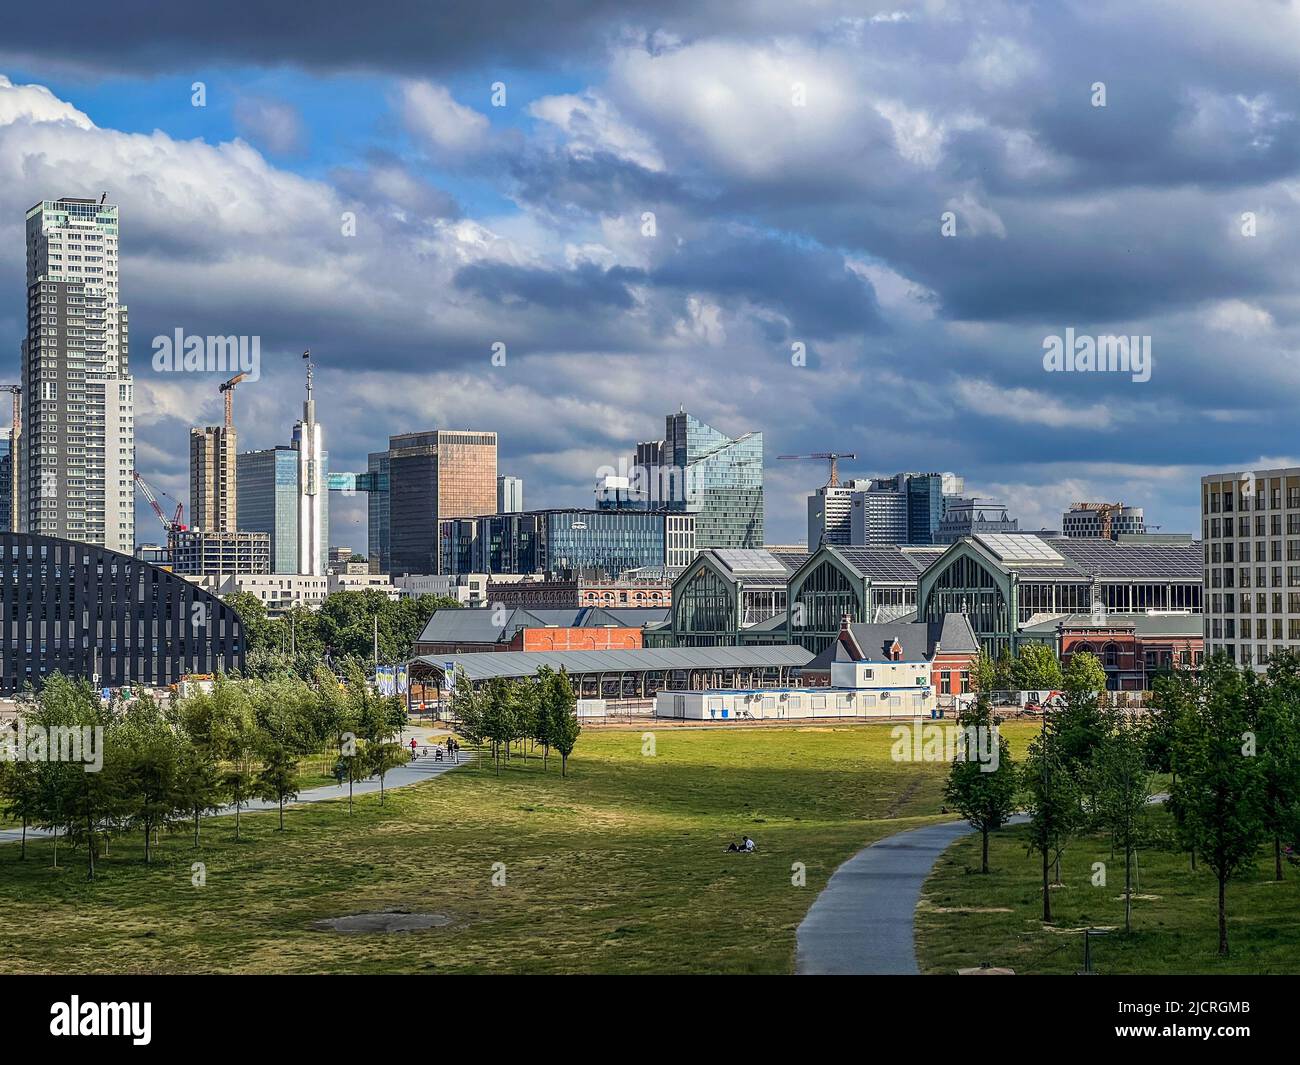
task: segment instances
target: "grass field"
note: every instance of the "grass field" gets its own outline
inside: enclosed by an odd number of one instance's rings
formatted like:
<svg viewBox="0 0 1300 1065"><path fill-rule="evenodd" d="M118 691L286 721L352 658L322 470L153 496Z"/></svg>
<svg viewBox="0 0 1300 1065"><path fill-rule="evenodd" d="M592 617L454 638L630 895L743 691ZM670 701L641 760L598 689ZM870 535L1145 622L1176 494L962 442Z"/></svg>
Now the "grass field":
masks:
<svg viewBox="0 0 1300 1065"><path fill-rule="evenodd" d="M460 770L431 782L391 792L383 809L375 797L360 798L351 817L344 802L295 808L280 834L273 814L244 816L245 843L235 844L233 818L208 819L202 849L194 851L183 829L165 839L153 866L144 867L138 840L115 840L94 884L84 880L84 856L60 847L60 871L51 870L51 843L39 841L20 864L17 845L0 847L0 970L11 972L788 972L792 969L796 926L833 870L865 843L937 818L946 765L893 763L887 726L873 725L794 729L658 730L655 756L644 756L641 731L589 731L583 735L564 781L556 759L544 777L537 759L502 770ZM448 927L406 934L343 934L313 930L312 921L387 907L448 914ZM754 836L760 850L747 857L724 853L726 842L744 833ZM207 886L191 886L191 862L206 864ZM794 862L806 865L806 887L791 886ZM492 887L493 864L505 864L506 886ZM1030 727L1013 725L1007 731L1019 749Z"/></svg>
<svg viewBox="0 0 1300 1065"><path fill-rule="evenodd" d="M1186 852L1145 848L1139 853L1131 935L1123 934L1123 857L1112 858L1108 838L1102 834L1073 842L1062 857L1061 886L1052 890L1054 929L1041 922L1041 858L1035 853L1025 856L1025 829L1018 825L993 835L990 847L990 874L980 875L978 836L967 837L948 850L934 868L917 915L917 949L923 972L946 973L985 962L1025 973L1073 973L1082 967L1084 927L1111 927L1117 930L1093 942L1093 965L1104 973L1300 973L1300 869L1286 867L1287 881L1274 883L1271 854L1262 853L1253 873L1227 886L1230 957L1217 958L1217 880L1203 865L1193 872ZM1149 816L1153 827L1168 836L1172 828L1168 813L1154 808ZM1105 862L1107 887L1092 886L1094 862Z"/></svg>

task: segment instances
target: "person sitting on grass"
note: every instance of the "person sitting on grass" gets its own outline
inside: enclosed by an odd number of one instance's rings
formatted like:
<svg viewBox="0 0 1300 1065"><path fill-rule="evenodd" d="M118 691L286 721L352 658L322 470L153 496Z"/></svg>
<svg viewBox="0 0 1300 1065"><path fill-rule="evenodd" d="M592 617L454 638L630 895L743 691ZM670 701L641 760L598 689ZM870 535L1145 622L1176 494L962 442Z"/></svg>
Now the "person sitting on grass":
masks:
<svg viewBox="0 0 1300 1065"><path fill-rule="evenodd" d="M743 836L742 841L738 844L734 842L729 842L727 849L728 852L751 853L757 848L754 842L749 836Z"/></svg>

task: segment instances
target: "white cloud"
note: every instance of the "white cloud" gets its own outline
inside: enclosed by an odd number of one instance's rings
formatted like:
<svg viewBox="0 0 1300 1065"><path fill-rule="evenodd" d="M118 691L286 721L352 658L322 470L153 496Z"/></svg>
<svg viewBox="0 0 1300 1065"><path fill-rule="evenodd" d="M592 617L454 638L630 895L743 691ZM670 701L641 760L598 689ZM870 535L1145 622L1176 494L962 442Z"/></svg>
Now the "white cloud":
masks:
<svg viewBox="0 0 1300 1065"><path fill-rule="evenodd" d="M429 81L409 80L401 85L401 104L403 118L408 129L421 140L439 150L450 152L475 152L484 145L489 129L488 119L481 113L456 101L446 87Z"/></svg>
<svg viewBox="0 0 1300 1065"><path fill-rule="evenodd" d="M44 86L36 85L15 85L6 77L0 74L0 127L20 122L62 122L84 129L94 129L90 118L71 105L59 99Z"/></svg>
<svg viewBox="0 0 1300 1065"><path fill-rule="evenodd" d="M1111 405L1101 403L1084 406L1056 399L1043 392L1020 387L1005 388L984 380L972 379L960 379L956 385L957 398L967 409L983 414L996 413L997 417L1024 424L1035 424L1058 428L1083 428L1101 430L1109 428L1115 420Z"/></svg>
<svg viewBox="0 0 1300 1065"><path fill-rule="evenodd" d="M664 161L648 136L623 120L608 101L590 90L580 95L569 94L544 97L530 104L528 110L530 114L559 129L566 135L569 150L576 155L587 156L602 151L633 162L651 171L663 171Z"/></svg>

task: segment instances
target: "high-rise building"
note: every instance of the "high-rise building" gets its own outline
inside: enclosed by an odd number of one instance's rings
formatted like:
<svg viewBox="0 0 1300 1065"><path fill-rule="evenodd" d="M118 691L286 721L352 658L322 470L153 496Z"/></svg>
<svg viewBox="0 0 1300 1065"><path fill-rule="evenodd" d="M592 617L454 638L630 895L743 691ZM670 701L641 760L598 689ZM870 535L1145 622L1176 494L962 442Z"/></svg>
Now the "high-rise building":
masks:
<svg viewBox="0 0 1300 1065"><path fill-rule="evenodd" d="M11 530L12 507L13 465L15 457L11 446L12 430L0 430L0 532Z"/></svg>
<svg viewBox="0 0 1300 1065"><path fill-rule="evenodd" d="M891 477L860 479L822 487L808 497L808 542L811 550L823 543L862 546L888 544L927 545L935 543L947 500L964 489L964 479L952 473L926 473L904 472Z"/></svg>
<svg viewBox="0 0 1300 1065"><path fill-rule="evenodd" d="M854 494L869 490L871 481L863 479L856 479L834 485L823 485L808 497L808 547L811 552L823 544L847 545L852 543L852 515Z"/></svg>
<svg viewBox="0 0 1300 1065"><path fill-rule="evenodd" d="M1205 655L1224 653L1238 663L1263 669L1274 651L1300 650L1300 467L1207 474L1200 483L1205 588Z"/></svg>
<svg viewBox="0 0 1300 1065"><path fill-rule="evenodd" d="M908 542L909 520L909 500L904 480L900 488L900 478L874 479L867 490L853 493L850 518L851 544L857 546L904 545Z"/></svg>
<svg viewBox="0 0 1300 1065"><path fill-rule="evenodd" d="M309 351L302 356L307 360L306 379L306 396L303 408L303 418L294 426L293 445L298 454L297 490L298 494L298 574L310 576L325 576L328 566L328 472L324 457L322 428L316 420L313 393L313 370Z"/></svg>
<svg viewBox="0 0 1300 1065"><path fill-rule="evenodd" d="M1008 533L1018 532L1018 519L1009 518L1007 506L988 500L956 497L948 500L945 505L945 513L933 540L935 544L949 545L967 537L981 534Z"/></svg>
<svg viewBox="0 0 1300 1065"><path fill-rule="evenodd" d="M454 430L435 430L390 436L388 456L389 570L391 574L433 574L442 572L440 554L440 523L446 519L493 514L497 503L497 433Z"/></svg>
<svg viewBox="0 0 1300 1065"><path fill-rule="evenodd" d="M193 529L209 531L232 532L236 530L237 500L237 435L233 426L209 426L202 428L192 428L190 434L190 524Z"/></svg>
<svg viewBox="0 0 1300 1065"><path fill-rule="evenodd" d="M377 573L389 573L391 565L389 470L389 453L385 452L369 453L367 469L370 485L367 502L368 516L368 555L371 571Z"/></svg>
<svg viewBox="0 0 1300 1065"><path fill-rule="evenodd" d="M117 206L93 199L65 198L36 204L26 214L28 315L26 340L22 344L23 430L19 507L24 532L96 544L129 555L134 549L134 464L133 380L129 373L127 308L119 303L119 219Z"/></svg>
<svg viewBox="0 0 1300 1065"><path fill-rule="evenodd" d="M749 431L734 439L682 410L666 417L666 431L661 454L663 465L683 471L684 500L670 499L655 505L696 514L695 541L697 548L762 548L764 540L763 434Z"/></svg>
<svg viewBox="0 0 1300 1065"><path fill-rule="evenodd" d="M1085 538L1098 537L1117 539L1122 535L1146 535L1146 529L1143 508L1127 507L1120 503L1075 503L1062 516L1062 534L1067 537Z"/></svg>
<svg viewBox="0 0 1300 1065"><path fill-rule="evenodd" d="M520 512L524 509L523 498L523 480L517 477L505 475L500 475L497 479L497 513L515 513Z"/></svg>
<svg viewBox="0 0 1300 1065"><path fill-rule="evenodd" d="M237 503L237 529L246 532L264 532L270 536L270 564L272 573L300 574L299 499L300 452L296 447L283 446L238 454L236 464L239 489ZM319 494L321 511L319 575L326 573L328 561L328 495L323 489ZM323 451L319 455L318 478L322 486L328 483L328 453Z"/></svg>

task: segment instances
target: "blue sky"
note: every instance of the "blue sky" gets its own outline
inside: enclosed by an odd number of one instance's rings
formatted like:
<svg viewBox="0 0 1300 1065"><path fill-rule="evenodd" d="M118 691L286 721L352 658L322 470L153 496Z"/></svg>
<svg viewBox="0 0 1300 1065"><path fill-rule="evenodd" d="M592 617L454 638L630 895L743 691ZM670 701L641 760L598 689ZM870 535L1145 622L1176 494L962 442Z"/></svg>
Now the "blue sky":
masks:
<svg viewBox="0 0 1300 1065"><path fill-rule="evenodd" d="M1006 501L1027 526L1052 525L1074 499L1124 500L1164 529L1193 529L1200 474L1295 460L1297 232L1300 228L1300 18L1293 3L928 3L911 4L563 3L463 8L394 2L366 11L328 1L306 23L239 1L214 14L125 2L109 17L95 5L69 4L56 40L35 9L11 13L0 55L0 351L12 377L23 324L22 212L39 198L108 193L122 207L122 291L131 308L139 467L149 480L183 498L188 426L218 417L217 377L157 374L149 364L150 338L175 331L261 336L264 376L236 398L242 446L286 442L301 397L300 351L316 353L326 437L336 468L360 468L390 433L432 427L494 429L501 433L501 470L524 477L529 507L588 502L597 470L653 435L679 403L727 432L765 432L768 542L802 539L805 494L824 479L820 465L775 462L777 453L857 451L848 476L932 468L965 474L969 490ZM1151 337L1151 380L1120 373L1047 373L1043 341L1066 332ZM335 539L365 543L361 502L337 500ZM191 106L193 82L206 83L207 107ZM140 538L153 538L153 516L140 511ZM491 106L495 82L506 85L507 106ZM490 363L496 342L508 347L505 366ZM356 236L341 234L344 213L356 215Z"/></svg>

